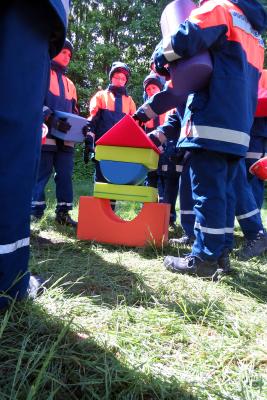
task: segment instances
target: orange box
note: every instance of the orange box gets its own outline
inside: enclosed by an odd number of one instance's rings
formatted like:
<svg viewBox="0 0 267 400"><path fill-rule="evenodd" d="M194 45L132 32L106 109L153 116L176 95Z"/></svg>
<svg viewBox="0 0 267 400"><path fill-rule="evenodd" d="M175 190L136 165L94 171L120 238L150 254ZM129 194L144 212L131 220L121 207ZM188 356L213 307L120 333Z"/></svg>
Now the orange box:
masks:
<svg viewBox="0 0 267 400"><path fill-rule="evenodd" d="M87 240L111 244L141 247L151 243L159 248L168 241L168 233L170 210L170 205L161 203L144 203L143 207L137 217L131 221L124 221L111 210L110 200L86 196L81 196L79 204L79 211L77 233L78 240Z"/></svg>

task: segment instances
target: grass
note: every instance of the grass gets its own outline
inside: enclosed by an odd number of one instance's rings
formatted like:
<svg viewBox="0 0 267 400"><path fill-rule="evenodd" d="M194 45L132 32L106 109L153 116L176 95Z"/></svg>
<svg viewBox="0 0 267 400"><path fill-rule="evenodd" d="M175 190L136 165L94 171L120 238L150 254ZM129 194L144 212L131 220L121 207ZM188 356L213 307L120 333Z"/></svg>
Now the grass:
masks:
<svg viewBox="0 0 267 400"><path fill-rule="evenodd" d="M51 184L48 189L49 205L45 218L32 226L31 271L49 279L49 290L35 302L27 301L13 306L0 316L0 399L29 400L123 399L128 400L203 400L223 399L228 400L263 400L267 398L267 323L266 310L267 288L266 282L267 268L267 256L256 258L248 262L239 262L233 255L232 260L234 273L217 284L189 276L179 276L166 271L162 266L163 255L189 252L189 248L183 246L179 250L168 247L157 250L153 247L141 248L127 248L77 241L71 228L58 227L54 222L54 211L55 203ZM131 206L119 203L120 214L130 220L138 211L138 204ZM85 195L90 191L87 182L75 183L76 196ZM72 213L77 218L77 205ZM241 235L237 229L236 233L239 241ZM171 236L181 233L172 231Z"/></svg>

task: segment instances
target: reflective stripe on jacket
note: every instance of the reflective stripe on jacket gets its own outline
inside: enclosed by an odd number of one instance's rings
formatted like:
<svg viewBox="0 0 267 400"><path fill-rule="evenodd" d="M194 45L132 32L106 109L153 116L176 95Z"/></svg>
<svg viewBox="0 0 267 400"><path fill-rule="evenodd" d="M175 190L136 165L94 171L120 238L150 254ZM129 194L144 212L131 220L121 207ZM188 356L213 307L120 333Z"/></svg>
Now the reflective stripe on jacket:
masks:
<svg viewBox="0 0 267 400"><path fill-rule="evenodd" d="M204 50L209 50L213 61L213 72L209 86L206 90L196 93L189 98L180 136L179 146L187 148L194 147L244 156L248 148L250 130L253 122L254 114L256 108L258 80L263 66L264 50L262 38L255 28L260 20L264 26L258 28L265 28L266 20L266 15L262 6L254 0L241 0L237 2L226 0L207 0L198 8L192 11L188 20L180 25L176 33L164 42L164 48L169 58L176 59L193 56ZM242 10L251 5L249 16L245 14Z"/></svg>
<svg viewBox="0 0 267 400"><path fill-rule="evenodd" d="M136 107L134 102L131 96L123 95L119 97L115 97L113 93L107 89L98 92L94 95L90 102L90 112L89 121L91 121L91 129L95 134L97 139L99 138L120 120L125 115L132 115L136 112Z"/></svg>

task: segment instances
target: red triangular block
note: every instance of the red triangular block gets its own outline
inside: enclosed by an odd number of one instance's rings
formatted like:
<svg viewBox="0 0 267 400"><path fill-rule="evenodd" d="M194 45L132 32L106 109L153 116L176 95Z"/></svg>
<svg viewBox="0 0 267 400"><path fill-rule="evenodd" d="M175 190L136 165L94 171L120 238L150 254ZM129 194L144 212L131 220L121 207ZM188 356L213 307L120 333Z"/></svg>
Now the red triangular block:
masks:
<svg viewBox="0 0 267 400"><path fill-rule="evenodd" d="M145 133L134 119L128 115L126 115L108 131L99 139L97 140L96 145L98 145L128 147L145 148L152 149L160 155L160 152L153 142L149 139Z"/></svg>

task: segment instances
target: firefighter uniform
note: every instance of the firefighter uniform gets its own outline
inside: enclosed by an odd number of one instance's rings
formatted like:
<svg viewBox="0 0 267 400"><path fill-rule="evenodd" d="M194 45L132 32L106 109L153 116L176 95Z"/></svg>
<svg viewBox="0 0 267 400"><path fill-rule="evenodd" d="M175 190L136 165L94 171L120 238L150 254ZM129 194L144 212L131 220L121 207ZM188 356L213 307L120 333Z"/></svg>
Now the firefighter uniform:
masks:
<svg viewBox="0 0 267 400"><path fill-rule="evenodd" d="M264 50L263 41L259 33L267 27L267 20L264 8L255 0L223 1L207 0L200 3L200 7L192 11L188 19L177 30L175 34L163 41L162 47L157 50L155 56L155 65L159 69L169 62L182 58L192 56L204 50L210 50L213 62L213 72L209 85L206 89L189 96L183 120L179 143L179 147L191 151L190 170L195 216L195 240L190 257L176 260L170 257L166 260L165 267L181 272L196 273L201 276L211 276L216 272L218 259L222 256L226 248L232 240L234 225L234 198L231 194L231 187L237 172L239 157L245 156L248 149L251 128L256 107L258 80L263 66ZM230 88L226 96L224 87Z"/></svg>
<svg viewBox="0 0 267 400"><path fill-rule="evenodd" d="M105 133L126 115L132 115L136 112L136 107L132 97L127 94L126 86L121 87L110 84L107 89L98 91L92 98L90 102L90 114L88 119L89 121L90 131L95 135L95 141L101 137ZM120 62L113 62L109 75L111 82L112 76L117 72L123 72L127 78L126 84L130 73L129 67L125 64ZM106 182L106 180L102 174L98 161L95 161L95 168L96 166L95 177L96 181L101 182Z"/></svg>
<svg viewBox="0 0 267 400"><path fill-rule="evenodd" d="M38 218L41 218L46 207L45 196L45 188L54 168L55 172L56 196L57 200L56 211L57 216L62 215L67 215L68 211L72 209L73 205L73 193L72 180L74 152L74 143L69 141L63 141L52 136L49 129L45 142L42 146L40 163L37 180L33 191L32 204L32 215ZM56 62L52 60L50 75L50 86L45 101L45 105L51 110L63 111L70 113L78 114L76 89L73 83L65 74L66 72L64 68ZM68 48L69 41L66 41L64 47Z"/></svg>
<svg viewBox="0 0 267 400"><path fill-rule="evenodd" d="M1 144L0 149L0 182L2 193L0 201L1 216L0 221L0 308L5 307L12 298L21 299L26 295L29 279L28 265L29 253L30 219L30 207L36 161L36 155L41 142L41 128L43 117L42 109L49 78L49 58L55 56L63 46L65 35L69 2L65 1L53 0L45 2L22 2L17 0L7 3L2 6L0 21L1 48L0 65L1 87L2 93L0 111Z"/></svg>

